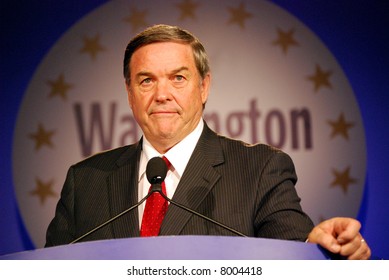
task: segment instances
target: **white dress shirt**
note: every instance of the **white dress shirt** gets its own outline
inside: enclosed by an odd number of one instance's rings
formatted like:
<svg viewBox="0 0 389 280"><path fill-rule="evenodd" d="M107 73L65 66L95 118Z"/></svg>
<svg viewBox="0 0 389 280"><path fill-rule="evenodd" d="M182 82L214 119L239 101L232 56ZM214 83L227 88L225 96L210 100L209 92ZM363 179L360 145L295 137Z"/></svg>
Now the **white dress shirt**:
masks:
<svg viewBox="0 0 389 280"><path fill-rule="evenodd" d="M146 167L149 160L154 157L160 157L165 156L170 162L172 166L168 171L165 181L167 195L171 200L177 187L180 179L183 174L188 162L199 139L203 130L204 124L202 119L201 119L195 129L181 141L169 150L166 154L162 155L155 149L145 137L143 137L142 153L140 159L138 183L138 202L149 193L150 184L146 176ZM138 207L139 217L139 227L141 226L145 203L145 202Z"/></svg>

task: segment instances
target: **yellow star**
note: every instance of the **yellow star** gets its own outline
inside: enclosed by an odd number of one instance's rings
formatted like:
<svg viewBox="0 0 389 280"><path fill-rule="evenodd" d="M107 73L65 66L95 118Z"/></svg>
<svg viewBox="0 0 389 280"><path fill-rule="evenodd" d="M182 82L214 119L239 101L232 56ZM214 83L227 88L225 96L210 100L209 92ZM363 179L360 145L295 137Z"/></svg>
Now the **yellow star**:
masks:
<svg viewBox="0 0 389 280"><path fill-rule="evenodd" d="M252 17L253 15L245 10L244 3L242 2L238 8L230 7L228 7L231 17L228 23L234 23L238 24L243 30L245 27L245 20Z"/></svg>
<svg viewBox="0 0 389 280"><path fill-rule="evenodd" d="M47 83L51 88L49 96L49 98L57 96L61 97L62 99L66 101L67 99L67 91L73 87L73 85L65 82L63 74L60 74L56 81L49 80Z"/></svg>
<svg viewBox="0 0 389 280"><path fill-rule="evenodd" d="M199 5L199 3L193 2L190 0L185 0L182 2L175 5L181 10L180 20L183 20L188 17L194 19L196 18L195 11L195 9L197 9Z"/></svg>
<svg viewBox="0 0 389 280"><path fill-rule="evenodd" d="M100 37L98 34L94 37L90 38L86 36L85 35L83 39L84 41L84 45L82 49L79 51L82 53L86 53L90 55L93 60L96 59L98 53L104 51L105 49L100 43Z"/></svg>
<svg viewBox="0 0 389 280"><path fill-rule="evenodd" d="M279 45L282 49L285 55L286 53L287 55L288 48L294 45L297 46L299 46L298 42L294 39L294 30L292 29L286 32L278 28L277 29L278 37L274 42L273 40L273 45Z"/></svg>
<svg viewBox="0 0 389 280"><path fill-rule="evenodd" d="M127 22L131 24L133 32L144 26L148 26L148 24L145 19L148 12L146 10L140 11L137 8L133 7L130 15L124 19Z"/></svg>
<svg viewBox="0 0 389 280"><path fill-rule="evenodd" d="M40 179L36 178L35 180L36 186L34 190L29 193L32 195L36 195L39 197L41 205L43 205L48 197L55 197L57 196L55 192L52 190L53 184L53 180L50 181L46 183L42 182Z"/></svg>
<svg viewBox="0 0 389 280"><path fill-rule="evenodd" d="M330 83L329 79L332 74L332 71L323 71L319 65L316 65L316 71L314 75L308 76L308 80L311 80L314 84L315 88L315 92L317 92L320 88L321 87L327 87L331 89L332 87L331 83Z"/></svg>
<svg viewBox="0 0 389 280"><path fill-rule="evenodd" d="M47 131L43 128L42 124L39 124L38 127L37 131L34 133L29 134L29 138L33 139L35 142L35 150L39 150L43 145L46 145L50 147L53 147L53 144L51 139L55 132L53 131Z"/></svg>
<svg viewBox="0 0 389 280"><path fill-rule="evenodd" d="M331 124L332 129L331 138L333 138L337 135L341 135L342 136L347 140L349 139L349 135L348 133L349 129L353 127L354 125L354 123L350 122L346 122L345 118L343 113L342 112L338 118L338 120L334 121L329 120L327 121L330 126Z"/></svg>
<svg viewBox="0 0 389 280"><path fill-rule="evenodd" d="M348 189L349 185L357 182L357 180L353 178L350 177L350 167L347 167L343 172L333 169L333 175L335 176L334 180L331 184L332 187L334 187L338 185L340 186L345 194L347 194Z"/></svg>

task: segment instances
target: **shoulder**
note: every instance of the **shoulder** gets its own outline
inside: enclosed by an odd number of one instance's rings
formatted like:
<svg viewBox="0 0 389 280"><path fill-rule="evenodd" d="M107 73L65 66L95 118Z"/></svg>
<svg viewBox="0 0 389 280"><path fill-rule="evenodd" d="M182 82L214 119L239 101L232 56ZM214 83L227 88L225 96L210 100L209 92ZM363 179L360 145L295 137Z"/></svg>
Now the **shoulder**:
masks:
<svg viewBox="0 0 389 280"><path fill-rule="evenodd" d="M293 164L292 160L289 155L280 149L263 143L258 143L252 144L236 139L221 135L211 129L206 125L201 139L200 150L203 151L203 155L207 158L212 158L211 162L218 162L218 163L226 161L231 163L249 165L247 164L263 165L269 162L280 162L281 166L285 164L289 166Z"/></svg>
<svg viewBox="0 0 389 280"><path fill-rule="evenodd" d="M252 144L239 140L220 135L217 135L218 138L222 147L225 150L233 151L237 153L241 153L249 155L259 155L263 157L270 157L276 155L287 155L285 152L275 147L262 143L258 143Z"/></svg>
<svg viewBox="0 0 389 280"><path fill-rule="evenodd" d="M138 148L139 143L134 143L136 144L128 145L100 152L90 156L73 165L74 168L85 168L90 167L88 168L105 169L112 169L124 164L132 159L136 156Z"/></svg>
<svg viewBox="0 0 389 280"><path fill-rule="evenodd" d="M259 169L268 168L278 170L291 170L293 173L295 169L294 163L292 159L287 153L282 150L267 144L260 143L252 144L247 143L243 141L238 140L229 138L224 136L218 136L223 152L226 163L228 162L232 164L241 164L248 168L261 168Z"/></svg>

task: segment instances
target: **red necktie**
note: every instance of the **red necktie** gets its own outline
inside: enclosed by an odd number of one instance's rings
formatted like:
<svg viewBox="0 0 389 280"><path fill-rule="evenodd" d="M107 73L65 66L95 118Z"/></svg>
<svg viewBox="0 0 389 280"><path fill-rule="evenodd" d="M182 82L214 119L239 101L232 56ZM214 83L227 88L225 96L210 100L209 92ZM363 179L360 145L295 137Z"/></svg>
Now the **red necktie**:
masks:
<svg viewBox="0 0 389 280"><path fill-rule="evenodd" d="M167 211L168 203L158 192L154 192L146 201L146 203L142 220L141 228L140 232L140 236L144 237L151 236L158 236L162 222ZM161 187L162 187L162 191L166 196L166 189L165 182L162 182ZM163 157L169 171L171 165L167 158ZM151 190L151 186L149 190Z"/></svg>

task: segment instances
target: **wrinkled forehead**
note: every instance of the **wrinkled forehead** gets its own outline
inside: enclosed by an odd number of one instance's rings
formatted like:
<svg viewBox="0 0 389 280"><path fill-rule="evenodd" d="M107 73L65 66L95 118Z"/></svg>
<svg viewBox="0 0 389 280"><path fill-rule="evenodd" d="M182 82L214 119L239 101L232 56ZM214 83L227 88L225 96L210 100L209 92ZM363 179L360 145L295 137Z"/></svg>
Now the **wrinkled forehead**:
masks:
<svg viewBox="0 0 389 280"><path fill-rule="evenodd" d="M133 54L130 60L129 66L131 74L136 74L133 72L144 71L150 71L154 69L162 69L164 68L169 69L188 68L189 70L198 72L196 66L192 48L189 44L185 44L178 42L157 42L150 44L144 45L138 48Z"/></svg>

